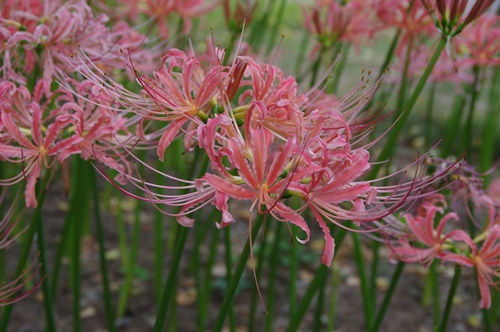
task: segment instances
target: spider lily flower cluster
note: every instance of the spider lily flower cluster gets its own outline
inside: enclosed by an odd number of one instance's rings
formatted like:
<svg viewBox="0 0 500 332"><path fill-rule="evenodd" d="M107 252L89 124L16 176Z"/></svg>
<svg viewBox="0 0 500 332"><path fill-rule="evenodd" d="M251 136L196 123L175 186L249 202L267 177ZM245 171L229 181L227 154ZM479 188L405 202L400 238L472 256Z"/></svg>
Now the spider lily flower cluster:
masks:
<svg viewBox="0 0 500 332"><path fill-rule="evenodd" d="M398 221L391 223L391 228L384 230L388 244L392 252L394 259L410 263L418 262L427 268L436 258L442 262L452 262L475 270L481 299L478 305L482 308L490 308L492 302L491 298L490 287L498 288L495 279L500 276L500 223L499 204L497 192L499 187L498 179L492 182L488 190L484 190L481 176L470 166L464 162L456 165L451 173L451 177L457 179L448 187L454 193L450 196L451 204L448 208L448 200L441 194L434 194L426 197L420 204L414 213L405 213ZM450 162L438 159L434 161L440 168ZM468 202L473 202L474 212L469 208Z"/></svg>
<svg viewBox="0 0 500 332"><path fill-rule="evenodd" d="M238 56L229 66L222 65L222 57L216 58L208 65L202 65L194 55L189 55L178 49L170 49L162 58L160 66L151 77L137 73L137 79L143 91L136 95L90 68L80 69L112 103L118 103L115 110L142 117L136 131L147 144L156 146L159 159L165 159L165 151L175 139L183 139L186 152L204 151L210 163L209 170L197 179L181 179L159 171L132 155L137 162L178 184L163 186L149 182L139 175L121 172L122 177L144 192L141 196L119 187L131 196L161 206L181 207L176 214L165 208L164 213L176 217L180 224L189 227L194 225L193 213L210 203L223 214L217 225L220 229L236 222L228 206L232 199L250 202L250 211L258 213L268 213L281 222L291 223L301 228L305 235L297 240L302 243L308 242L310 235L309 224L302 215L309 209L323 231L326 243L321 260L326 265L330 265L334 254L334 242L328 225L343 227L348 219L360 224L380 219L401 208L420 194L424 187L438 180L447 170L424 178L422 168L412 177L402 175L409 168L396 172L401 175L399 185L384 187L376 186L373 181L362 181L362 176L370 167L370 154L368 150L375 142L364 143L374 121L362 113L363 109L380 82L369 86L365 77L344 97L335 99L321 92L318 85L301 94L294 77L285 75L279 68L271 64L259 63L250 57ZM291 208L287 199L294 197L301 201L301 206ZM82 52L82 64L87 60Z"/></svg>

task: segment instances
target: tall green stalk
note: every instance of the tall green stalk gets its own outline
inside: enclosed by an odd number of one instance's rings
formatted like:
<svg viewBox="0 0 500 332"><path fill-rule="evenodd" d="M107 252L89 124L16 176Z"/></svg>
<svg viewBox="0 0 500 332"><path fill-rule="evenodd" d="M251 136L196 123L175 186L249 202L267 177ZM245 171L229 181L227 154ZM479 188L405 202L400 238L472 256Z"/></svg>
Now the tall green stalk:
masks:
<svg viewBox="0 0 500 332"><path fill-rule="evenodd" d="M372 332L376 332L378 331L385 316L385 313L388 307L393 295L400 278L402 274L405 263L401 261L399 261L390 282L389 287L385 295L381 306L378 311L373 324L370 330Z"/></svg>
<svg viewBox="0 0 500 332"><path fill-rule="evenodd" d="M102 277L105 317L108 331L112 332L116 332L115 324L115 320L112 306L111 293L107 263L105 254L106 252L104 236L104 231L100 209L99 190L97 184L97 176L94 171L91 184L92 202L93 200L94 214L96 229L97 240L99 247L99 261Z"/></svg>
<svg viewBox="0 0 500 332"><path fill-rule="evenodd" d="M265 331L269 332L273 331L274 312L274 308L276 296L276 288L275 290L279 260L279 250L281 234L283 227L283 223L278 221L276 223L275 236L274 241L271 252L270 263L270 268L268 288L267 290L268 294L266 308L267 306L268 313L265 320ZM291 281L294 282L294 280Z"/></svg>
<svg viewBox="0 0 500 332"><path fill-rule="evenodd" d="M455 265L454 275L449 291L444 312L442 318L438 331L442 332L446 332L451 312L453 305L453 299L456 293L461 275L462 270L462 266L458 264Z"/></svg>
<svg viewBox="0 0 500 332"><path fill-rule="evenodd" d="M45 170L45 174L37 186L37 206L33 213L30 225L24 235L23 244L18 258L18 262L15 273L15 276L19 276L25 267L28 259L35 234L38 229L38 223L41 222L41 214L44 203L46 192L51 175L49 170ZM8 326L14 305L15 304L11 304L5 307L0 322L0 331L7 331Z"/></svg>
<svg viewBox="0 0 500 332"><path fill-rule="evenodd" d="M228 288L214 326L212 331L221 331L224 324L225 319L228 313L235 295L237 287L241 278L245 266L247 261L250 254L250 249L252 245L256 238L264 219L264 214L259 213L255 219L253 223L251 234L244 247L239 259Z"/></svg>
<svg viewBox="0 0 500 332"><path fill-rule="evenodd" d="M447 37L442 37L439 43L434 51L424 72L417 84L407 103L406 102L404 111L398 121L391 130L388 135L387 142L383 148L378 158L378 161L385 161L391 156L398 142L397 139L417 101L435 65L447 43ZM375 177L378 172L383 165L383 163L378 163L374 165L369 177L371 178Z"/></svg>

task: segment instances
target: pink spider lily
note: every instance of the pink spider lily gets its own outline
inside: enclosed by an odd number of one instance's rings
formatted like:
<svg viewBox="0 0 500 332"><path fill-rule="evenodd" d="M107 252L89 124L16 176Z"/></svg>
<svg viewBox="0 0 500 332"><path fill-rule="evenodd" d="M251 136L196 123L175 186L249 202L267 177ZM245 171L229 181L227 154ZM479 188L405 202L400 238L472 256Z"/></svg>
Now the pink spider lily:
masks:
<svg viewBox="0 0 500 332"><path fill-rule="evenodd" d="M315 35L320 45L325 49L329 49L339 42L346 42L358 45L362 38L371 37L377 29L369 22L372 18L371 11L368 9L369 5L363 0L350 1L343 5L333 0L319 1L310 10L304 9L304 19L306 28Z"/></svg>
<svg viewBox="0 0 500 332"><path fill-rule="evenodd" d="M1 185L12 185L24 179L27 180L25 197L27 207L36 207L35 184L42 171L42 167L51 168L55 159L61 161L67 158L71 153L68 149L73 145L79 143L82 139L76 135L72 135L64 139L58 139L65 125L57 120L47 125L42 116L45 107L38 102L43 95L42 91L48 82L39 81L35 89L33 100L14 104L19 107L9 107L8 104L1 108L0 117L2 124L2 132L4 139L0 144L0 158L15 163L22 163L22 172L10 179L0 181ZM14 94L17 98L20 94Z"/></svg>
<svg viewBox="0 0 500 332"><path fill-rule="evenodd" d="M4 34L6 47L4 51L7 56L15 53L20 44L23 50L23 56L14 64L10 60L3 64L3 72L10 72L15 65L15 72L23 72L27 75L32 74L35 68L40 68L43 72L43 79L50 81L54 75L61 77L66 70L64 65L66 62L62 54L71 54L77 47L83 49L93 61L99 61L101 65L115 67L121 63L119 49L124 48L137 49L145 40L145 36L140 36L123 22L118 23L114 29L110 29L105 25L108 19L106 15L93 16L92 10L85 1L67 1L49 0L41 2L10 4L8 9L3 11L0 20L0 29L5 27L10 34Z"/></svg>
<svg viewBox="0 0 500 332"><path fill-rule="evenodd" d="M391 245L391 249L396 259L409 263L418 262L428 268L435 258L441 258L448 254L452 248L452 243L456 240L461 240L469 235L462 230L456 229L445 234L445 226L452 220L458 221L458 217L456 213L449 213L445 214L444 210L446 202L444 196L438 194L430 196L419 206L415 215L407 213L402 217L407 228L407 233L398 237L399 245ZM436 228L435 222L438 214L442 215Z"/></svg>
<svg viewBox="0 0 500 332"><path fill-rule="evenodd" d="M498 15L483 15L468 28L457 42L457 47L460 53L464 54L466 58L462 60L458 61L458 65L465 67L478 66L482 67L491 66L496 66L500 65L500 28L498 25L500 18Z"/></svg>
<svg viewBox="0 0 500 332"><path fill-rule="evenodd" d="M451 261L464 266L473 267L476 269L479 289L481 297L479 304L480 308L489 308L491 305L491 295L489 287L492 286L499 291L498 284L494 279L500 277L500 225L494 224L485 232L486 236L479 251L476 244L470 237L464 237L462 240L470 247L471 253L464 255L453 253L449 253L443 257L443 261Z"/></svg>

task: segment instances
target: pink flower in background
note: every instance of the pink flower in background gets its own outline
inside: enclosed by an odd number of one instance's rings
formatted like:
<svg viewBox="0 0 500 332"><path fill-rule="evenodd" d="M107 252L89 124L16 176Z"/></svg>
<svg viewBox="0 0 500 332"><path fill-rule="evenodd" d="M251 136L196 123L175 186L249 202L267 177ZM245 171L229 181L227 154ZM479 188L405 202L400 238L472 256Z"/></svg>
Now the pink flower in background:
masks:
<svg viewBox="0 0 500 332"><path fill-rule="evenodd" d="M355 0L347 2L342 5L334 0L329 0L325 1L317 1L315 5L310 8L304 8L304 19L306 28L315 36L319 43L327 50L339 42L346 42L358 46L362 40L371 38L378 29L374 23L373 16L373 12L369 7L369 1L363 0Z"/></svg>
<svg viewBox="0 0 500 332"><path fill-rule="evenodd" d="M451 244L454 240L460 240L468 236L463 230L457 229L445 233L445 226L452 220L458 221L458 216L454 213L445 213L446 203L444 196L436 194L427 198L426 201L419 206L416 214L406 213L403 218L407 228L407 234L400 236L398 245L392 245L391 249L396 259L411 263L418 262L422 264L428 268L435 258L443 258L452 247ZM436 221L439 221L436 228L435 226ZM438 219L438 212L440 216Z"/></svg>
<svg viewBox="0 0 500 332"><path fill-rule="evenodd" d="M481 297L479 305L482 308L490 308L491 304L491 299L490 286L491 286L498 290L496 278L500 277L500 225L496 224L486 231L487 235L480 249L479 250L474 242L469 238L461 239L471 248L471 253L468 255L463 255L452 253L447 254L443 259L443 261L451 261L464 266L473 267L476 269L479 289Z"/></svg>
<svg viewBox="0 0 500 332"><path fill-rule="evenodd" d="M484 15L470 25L461 35L460 39L457 40L458 53L465 58L458 61L458 65L462 66L466 68L474 66L479 66L483 67L490 66L496 66L500 65L500 28L499 24L500 20L500 16L491 14L492 15Z"/></svg>

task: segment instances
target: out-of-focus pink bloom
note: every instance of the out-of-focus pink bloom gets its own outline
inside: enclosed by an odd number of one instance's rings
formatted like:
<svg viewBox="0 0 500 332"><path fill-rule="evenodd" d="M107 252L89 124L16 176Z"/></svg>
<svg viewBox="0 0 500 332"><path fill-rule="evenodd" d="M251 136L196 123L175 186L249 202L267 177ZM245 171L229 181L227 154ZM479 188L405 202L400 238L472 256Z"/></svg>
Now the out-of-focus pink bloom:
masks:
<svg viewBox="0 0 500 332"><path fill-rule="evenodd" d="M401 49L410 42L414 45L418 44L418 40L424 38L432 36L435 32L434 24L420 1L404 0L399 0L395 1L391 0L384 0L380 1L373 1L372 4L379 19L381 26L391 28L395 27L401 30L402 35L398 48L398 53L401 54Z"/></svg>
<svg viewBox="0 0 500 332"><path fill-rule="evenodd" d="M79 49L84 51L92 61L99 62L101 66L122 66L122 61L120 55L120 49L137 49L145 42L146 38L134 31L124 22L119 22L111 29L107 28L108 17L103 14L95 16L86 1L80 0L71 1L49 0L45 1L24 1L11 3L9 1L0 18L0 34L4 40L4 51L7 58L11 57L15 53L19 55L17 51L20 45L24 51L15 64L10 60L3 64L3 71L12 75L16 72L30 75L36 66L43 72L43 78L48 81L54 76L61 77L66 68L67 56ZM141 62L146 59L146 55L143 51Z"/></svg>
<svg viewBox="0 0 500 332"><path fill-rule="evenodd" d="M345 42L357 45L365 38L371 38L378 28L374 25L373 12L370 8L368 1L364 0L354 0L341 5L336 0L328 0L326 1L317 1L315 5L309 9L304 9L304 18L307 29L313 33L320 44L322 48L328 49L340 42Z"/></svg>
<svg viewBox="0 0 500 332"><path fill-rule="evenodd" d="M399 244L390 246L396 259L411 263L418 262L427 267L432 263L435 258L442 258L452 247L453 240L461 240L468 235L463 230L455 229L445 234L445 226L451 220L458 220L456 213L449 213L445 214L444 210L446 203L444 196L440 195L431 196L423 203L419 207L415 216L407 212L403 217L408 230L407 234L399 237ZM435 225L436 219L440 221L436 228ZM437 212L441 215L440 219L437 219ZM441 203L441 206L436 205Z"/></svg>
<svg viewBox="0 0 500 332"><path fill-rule="evenodd" d="M487 192L489 196L497 206L500 206L500 178L495 178L490 184L488 188Z"/></svg>
<svg viewBox="0 0 500 332"><path fill-rule="evenodd" d="M500 65L500 28L499 24L500 20L500 16L491 14L492 15L484 15L472 24L461 34L461 38L457 40L457 46L461 56L465 56L465 59L459 60L457 64L464 67L479 66L483 67L490 66L496 66Z"/></svg>

